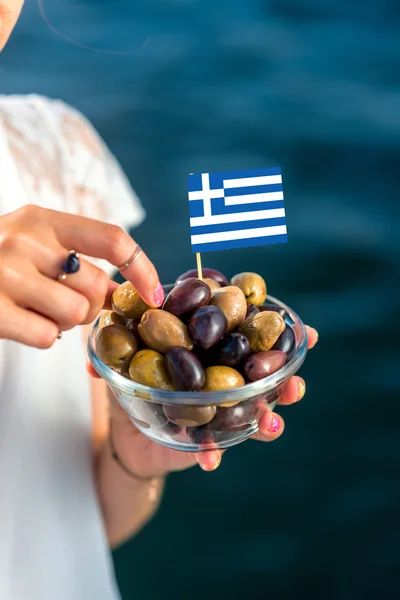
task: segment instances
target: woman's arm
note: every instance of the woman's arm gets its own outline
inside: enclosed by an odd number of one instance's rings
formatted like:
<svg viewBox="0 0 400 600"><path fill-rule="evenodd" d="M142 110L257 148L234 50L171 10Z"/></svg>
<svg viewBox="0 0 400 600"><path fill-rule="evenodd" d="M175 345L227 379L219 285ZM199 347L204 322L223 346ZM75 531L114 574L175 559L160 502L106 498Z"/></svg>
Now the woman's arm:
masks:
<svg viewBox="0 0 400 600"><path fill-rule="evenodd" d="M98 455L95 467L99 498L102 509L108 539L111 547L115 547L140 530L154 514L160 503L164 484L163 478L146 481L139 481L126 474L118 463L114 460L108 440L106 441Z"/></svg>
<svg viewBox="0 0 400 600"><path fill-rule="evenodd" d="M102 511L107 536L111 547L115 547L140 530L153 515L159 506L164 486L164 482L162 478L143 482L127 475L112 456L109 440L109 421L110 407L108 387L103 380L90 378L92 405L92 415L93 449L94 470L98 492L99 501ZM90 328L86 326L82 330L83 338L86 343Z"/></svg>

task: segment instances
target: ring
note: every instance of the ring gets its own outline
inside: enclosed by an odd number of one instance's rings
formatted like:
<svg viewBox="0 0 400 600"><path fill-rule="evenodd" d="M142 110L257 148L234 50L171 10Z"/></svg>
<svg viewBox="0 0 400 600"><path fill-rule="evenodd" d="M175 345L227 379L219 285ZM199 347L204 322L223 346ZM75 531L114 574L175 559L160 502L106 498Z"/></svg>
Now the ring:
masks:
<svg viewBox="0 0 400 600"><path fill-rule="evenodd" d="M67 259L61 267L62 271L57 278L60 281L66 281L67 275L75 273L80 270L80 254L75 252L74 250L70 250L69 255Z"/></svg>
<svg viewBox="0 0 400 600"><path fill-rule="evenodd" d="M116 268L120 271L127 269L130 266L136 261L139 256L141 252L141 248L137 243L135 250L132 255L132 256L128 259L129 260Z"/></svg>

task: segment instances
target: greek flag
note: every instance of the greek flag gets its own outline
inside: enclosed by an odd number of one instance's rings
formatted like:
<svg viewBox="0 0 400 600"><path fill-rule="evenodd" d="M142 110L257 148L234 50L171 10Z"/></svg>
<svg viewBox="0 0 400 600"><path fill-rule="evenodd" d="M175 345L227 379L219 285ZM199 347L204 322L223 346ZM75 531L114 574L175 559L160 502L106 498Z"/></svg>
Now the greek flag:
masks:
<svg viewBox="0 0 400 600"><path fill-rule="evenodd" d="M287 242L287 236L281 171L279 167L273 168L228 172L193 174L189 175L188 190L190 213L190 225L192 253L222 250Z"/></svg>

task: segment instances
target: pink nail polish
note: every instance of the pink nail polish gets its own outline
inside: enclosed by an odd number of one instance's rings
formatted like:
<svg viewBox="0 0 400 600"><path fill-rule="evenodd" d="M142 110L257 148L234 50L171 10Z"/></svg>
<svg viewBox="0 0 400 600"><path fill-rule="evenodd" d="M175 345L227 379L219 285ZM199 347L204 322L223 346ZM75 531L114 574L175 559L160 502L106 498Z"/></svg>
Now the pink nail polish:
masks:
<svg viewBox="0 0 400 600"><path fill-rule="evenodd" d="M279 418L275 416L272 420L272 421L268 429L269 431L273 433L277 433L279 430L281 426L281 423Z"/></svg>
<svg viewBox="0 0 400 600"><path fill-rule="evenodd" d="M158 306L159 306L163 303L165 295L164 296L164 291L162 286L161 283L159 283L154 294L154 303Z"/></svg>

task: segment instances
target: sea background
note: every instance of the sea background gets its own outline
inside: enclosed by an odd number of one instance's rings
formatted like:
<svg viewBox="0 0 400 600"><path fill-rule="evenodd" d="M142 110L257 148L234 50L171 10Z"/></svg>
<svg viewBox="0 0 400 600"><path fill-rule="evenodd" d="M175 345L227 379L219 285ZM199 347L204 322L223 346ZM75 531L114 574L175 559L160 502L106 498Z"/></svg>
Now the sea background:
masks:
<svg viewBox="0 0 400 600"><path fill-rule="evenodd" d="M123 165L147 210L147 220L134 234L156 264L164 282L195 265L190 251L186 187L188 173L282 166L289 244L204 255L203 262L229 274L250 269L264 274L271 294L283 299L320 332L320 341L301 370L308 387L304 401L281 412L287 421L285 435L270 446L250 441L229 451L217 473L206 474L197 469L170 476L161 512L139 535L115 553L115 566L124 600L270 598L288 600L299 596L327 600L346 600L397 597L400 580L400 427L399 363L400 3L396 0L50 0L43 2L52 25L81 44L127 53L115 55L87 51L58 38L41 19L35 0L27 0L23 16L7 49L0 55L0 93L37 93L60 98L76 106L90 118Z"/></svg>

